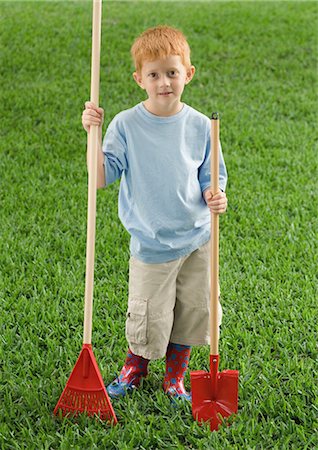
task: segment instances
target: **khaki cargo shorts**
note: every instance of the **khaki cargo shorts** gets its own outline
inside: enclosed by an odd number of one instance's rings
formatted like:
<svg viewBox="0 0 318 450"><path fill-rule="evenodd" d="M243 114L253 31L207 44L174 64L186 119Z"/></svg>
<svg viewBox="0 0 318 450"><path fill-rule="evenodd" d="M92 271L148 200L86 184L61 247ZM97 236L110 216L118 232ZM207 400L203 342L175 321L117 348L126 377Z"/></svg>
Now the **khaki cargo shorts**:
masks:
<svg viewBox="0 0 318 450"><path fill-rule="evenodd" d="M156 264L147 264L133 257L130 258L129 277L129 295L126 325L126 338L133 353L148 359L158 359L164 357L169 342L185 345L204 345L209 343L210 276L209 263L210 246L209 242L190 254L177 260ZM220 326L222 318L222 309L219 302L218 322Z"/></svg>

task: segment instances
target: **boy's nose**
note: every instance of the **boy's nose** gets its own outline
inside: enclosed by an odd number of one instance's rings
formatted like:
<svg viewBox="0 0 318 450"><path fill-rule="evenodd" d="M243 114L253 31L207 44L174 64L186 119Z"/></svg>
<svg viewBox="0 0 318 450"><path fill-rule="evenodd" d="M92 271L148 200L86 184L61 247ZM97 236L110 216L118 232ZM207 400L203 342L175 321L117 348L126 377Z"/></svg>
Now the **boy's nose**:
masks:
<svg viewBox="0 0 318 450"><path fill-rule="evenodd" d="M168 86L170 85L170 81L168 77L167 76L163 76L160 81L160 85L163 87L164 86Z"/></svg>

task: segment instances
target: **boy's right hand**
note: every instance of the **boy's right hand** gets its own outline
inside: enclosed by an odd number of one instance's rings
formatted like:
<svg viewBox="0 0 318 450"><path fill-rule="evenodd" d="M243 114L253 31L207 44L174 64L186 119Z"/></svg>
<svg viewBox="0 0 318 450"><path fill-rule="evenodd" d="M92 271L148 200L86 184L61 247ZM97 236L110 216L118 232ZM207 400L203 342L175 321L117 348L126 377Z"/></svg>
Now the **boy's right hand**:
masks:
<svg viewBox="0 0 318 450"><path fill-rule="evenodd" d="M91 124L92 125L96 125L100 127L100 130L103 124L104 118L104 112L103 108L97 108L95 104L89 101L85 102L85 108L82 114L82 124L86 132L89 133Z"/></svg>

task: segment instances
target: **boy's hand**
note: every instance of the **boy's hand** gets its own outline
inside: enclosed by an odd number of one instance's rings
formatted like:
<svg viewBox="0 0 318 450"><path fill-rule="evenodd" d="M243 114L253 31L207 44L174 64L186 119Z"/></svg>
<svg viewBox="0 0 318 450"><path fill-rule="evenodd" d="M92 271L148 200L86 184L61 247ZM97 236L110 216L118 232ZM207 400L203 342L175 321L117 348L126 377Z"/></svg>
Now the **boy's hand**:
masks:
<svg viewBox="0 0 318 450"><path fill-rule="evenodd" d="M100 127L101 130L103 124L104 118L104 110L101 108L97 108L94 103L88 101L88 102L85 103L85 108L82 114L82 124L86 132L89 133L90 127L92 125L96 125Z"/></svg>
<svg viewBox="0 0 318 450"><path fill-rule="evenodd" d="M204 191L203 195L206 202L211 212L217 214L222 214L226 212L227 206L227 198L225 193L220 191L217 194L213 195L210 189L211 188L209 188Z"/></svg>

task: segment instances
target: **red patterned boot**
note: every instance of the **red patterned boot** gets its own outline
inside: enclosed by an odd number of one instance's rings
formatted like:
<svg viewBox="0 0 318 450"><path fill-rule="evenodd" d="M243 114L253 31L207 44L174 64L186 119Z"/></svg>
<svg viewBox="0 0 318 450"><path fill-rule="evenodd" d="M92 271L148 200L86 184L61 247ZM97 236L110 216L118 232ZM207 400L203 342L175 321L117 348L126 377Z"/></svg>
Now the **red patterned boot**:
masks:
<svg viewBox="0 0 318 450"><path fill-rule="evenodd" d="M129 348L128 351L125 363L119 375L112 383L107 386L107 392L111 398L117 398L125 396L129 392L138 387L142 378L147 376L148 372L147 368L148 366L149 360L142 357L133 354Z"/></svg>
<svg viewBox="0 0 318 450"><path fill-rule="evenodd" d="M182 398L191 401L191 395L186 391L183 383L184 377L188 367L191 349L190 346L181 345L172 343L169 343L166 354L166 371L163 386L165 393L172 397L173 399Z"/></svg>

